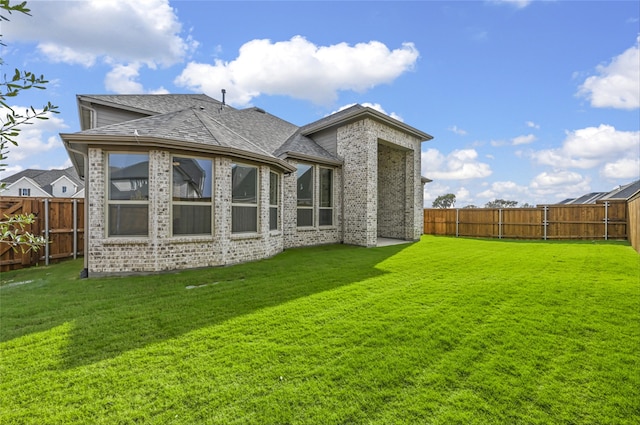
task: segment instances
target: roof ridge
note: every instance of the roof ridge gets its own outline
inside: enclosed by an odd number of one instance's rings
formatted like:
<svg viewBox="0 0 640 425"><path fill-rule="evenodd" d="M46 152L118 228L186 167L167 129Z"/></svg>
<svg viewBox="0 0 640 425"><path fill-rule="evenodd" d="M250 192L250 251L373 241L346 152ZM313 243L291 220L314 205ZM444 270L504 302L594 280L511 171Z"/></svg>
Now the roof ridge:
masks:
<svg viewBox="0 0 640 425"><path fill-rule="evenodd" d="M207 123L201 119L200 114L205 115L206 117L225 129L242 140L246 142L253 147L258 151L271 157L275 156L270 152L269 152L258 146L252 141L243 136L227 126L212 116L206 115L206 112L202 112L194 109L195 114L205 127L206 129L211 135L215 140L219 141L219 137L212 133L212 130L208 123Z"/></svg>

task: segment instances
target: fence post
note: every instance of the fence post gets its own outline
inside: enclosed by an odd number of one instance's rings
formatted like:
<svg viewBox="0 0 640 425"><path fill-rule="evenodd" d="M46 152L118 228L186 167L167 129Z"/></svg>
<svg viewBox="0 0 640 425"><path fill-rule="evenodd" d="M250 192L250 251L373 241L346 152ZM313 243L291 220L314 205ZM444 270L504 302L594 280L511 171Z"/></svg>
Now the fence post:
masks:
<svg viewBox="0 0 640 425"><path fill-rule="evenodd" d="M78 227L77 218L77 199L74 199L73 202L73 258L77 260L77 251L78 253L77 244Z"/></svg>
<svg viewBox="0 0 640 425"><path fill-rule="evenodd" d="M459 209L456 209L456 237L459 237Z"/></svg>
<svg viewBox="0 0 640 425"><path fill-rule="evenodd" d="M544 217L543 221L544 235L543 239L546 240L547 240L547 236L548 218L548 205L545 205L544 208Z"/></svg>
<svg viewBox="0 0 640 425"><path fill-rule="evenodd" d="M610 202L606 201L604 203L605 210L604 225L604 239L607 240L608 240L608 209L609 203Z"/></svg>
<svg viewBox="0 0 640 425"><path fill-rule="evenodd" d="M50 233L49 224L49 199L45 198L44 202L45 216L45 241L46 239L45 248L45 265L49 266L49 255L50 257L49 240Z"/></svg>
<svg viewBox="0 0 640 425"><path fill-rule="evenodd" d="M499 208L499 229L499 235L498 233L499 239L502 239L502 220L503 216L502 215L503 211L502 208Z"/></svg>

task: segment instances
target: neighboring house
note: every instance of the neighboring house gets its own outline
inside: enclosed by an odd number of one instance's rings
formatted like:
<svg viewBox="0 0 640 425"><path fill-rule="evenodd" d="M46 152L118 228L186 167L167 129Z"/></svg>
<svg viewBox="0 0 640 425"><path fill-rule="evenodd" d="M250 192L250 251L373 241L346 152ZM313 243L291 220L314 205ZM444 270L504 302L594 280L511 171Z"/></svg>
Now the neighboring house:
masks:
<svg viewBox="0 0 640 425"><path fill-rule="evenodd" d="M0 195L10 197L63 197L67 198L76 197L83 187L83 185L74 167L70 167L66 169L57 170L43 170L29 169L21 171L1 180L6 186Z"/></svg>
<svg viewBox="0 0 640 425"><path fill-rule="evenodd" d="M423 184L428 180L421 177L421 144L432 136L370 108L356 105L299 128L256 107L238 110L205 95L78 95L81 132L60 135L75 167L86 184L85 266L89 276L112 274L142 273L230 264L270 257L290 247L340 243L373 247L380 237L414 241L420 238L423 228Z"/></svg>
<svg viewBox="0 0 640 425"><path fill-rule="evenodd" d="M578 198L573 198L565 199L557 204L572 205L578 205L602 203L608 201L624 201L628 200L636 194L640 192L640 180L636 181L619 187L609 192L594 192L583 195Z"/></svg>

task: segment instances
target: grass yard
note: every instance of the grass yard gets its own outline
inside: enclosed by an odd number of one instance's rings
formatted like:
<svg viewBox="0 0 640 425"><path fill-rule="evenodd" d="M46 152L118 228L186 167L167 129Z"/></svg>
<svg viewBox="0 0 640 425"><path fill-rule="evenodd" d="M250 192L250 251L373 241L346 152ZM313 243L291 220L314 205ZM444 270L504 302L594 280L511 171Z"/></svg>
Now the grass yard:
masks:
<svg viewBox="0 0 640 425"><path fill-rule="evenodd" d="M626 243L491 241L424 236L420 243L369 249L339 245L289 250L271 259L237 266L149 276L79 280L82 260L2 274L0 292L0 423L5 424L537 424L640 424L640 256Z"/></svg>

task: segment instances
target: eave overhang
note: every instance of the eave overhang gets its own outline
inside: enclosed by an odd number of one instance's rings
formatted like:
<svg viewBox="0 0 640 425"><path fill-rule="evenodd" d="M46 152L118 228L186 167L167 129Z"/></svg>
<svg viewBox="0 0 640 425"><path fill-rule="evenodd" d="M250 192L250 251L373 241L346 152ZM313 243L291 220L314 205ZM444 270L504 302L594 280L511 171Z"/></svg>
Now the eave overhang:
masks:
<svg viewBox="0 0 640 425"><path fill-rule="evenodd" d="M335 119L321 120L303 127L302 135L308 136L319 131L348 124L367 118L373 119L386 125L413 136L419 139L423 142L433 139L431 135L406 124L385 114L368 107L363 107L359 108L353 108L352 111L346 111Z"/></svg>
<svg viewBox="0 0 640 425"><path fill-rule="evenodd" d="M296 168L281 158L259 154L231 147L191 142L144 136L133 137L129 136L99 135L93 134L89 135L78 133L61 133L60 136L68 152L73 164L81 178L84 178L84 159L88 153L88 147L94 147L112 150L122 149L131 151L153 149L163 149L197 155L208 154L225 156L241 160L266 164L286 173L294 172Z"/></svg>
<svg viewBox="0 0 640 425"><path fill-rule="evenodd" d="M295 152L288 151L283 153L282 158L292 159L297 161L310 162L325 165L337 167L341 167L343 165L343 161L335 159L333 159Z"/></svg>

